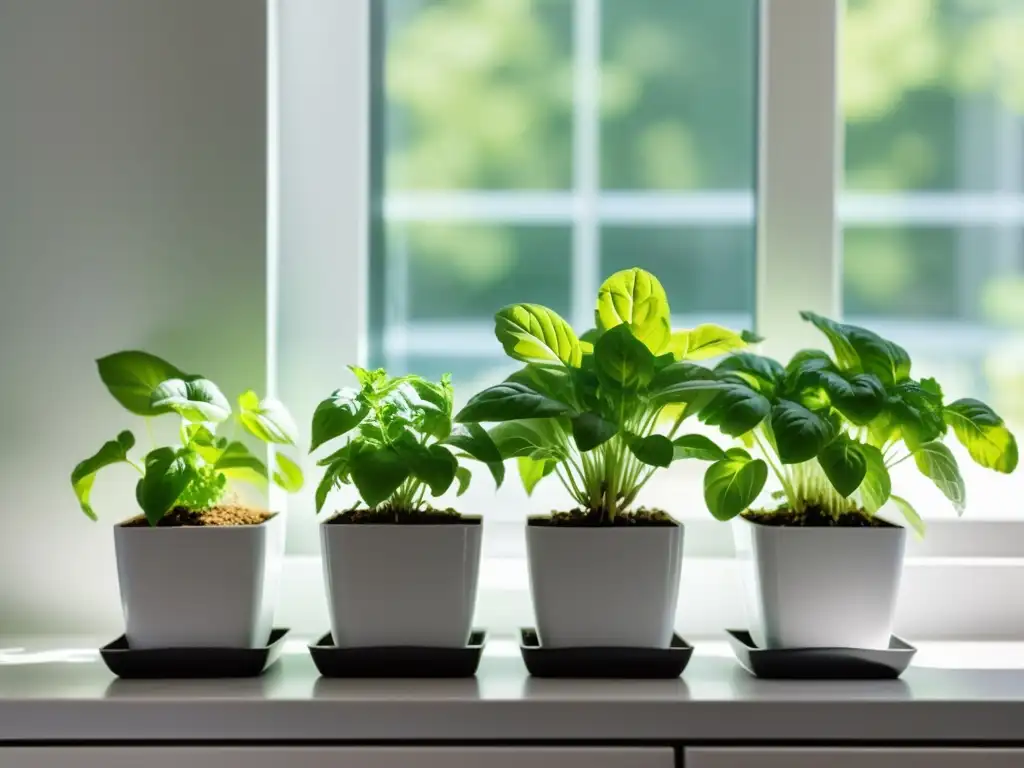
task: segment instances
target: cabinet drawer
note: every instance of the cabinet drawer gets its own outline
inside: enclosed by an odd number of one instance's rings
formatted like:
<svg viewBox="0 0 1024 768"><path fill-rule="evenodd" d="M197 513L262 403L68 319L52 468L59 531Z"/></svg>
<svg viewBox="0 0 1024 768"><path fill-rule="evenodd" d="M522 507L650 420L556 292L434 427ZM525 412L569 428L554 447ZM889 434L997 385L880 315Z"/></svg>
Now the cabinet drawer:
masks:
<svg viewBox="0 0 1024 768"><path fill-rule="evenodd" d="M4 768L155 768L343 768L674 768L673 750L669 748L535 748L509 747L470 748L284 747L138 747L14 748L0 748L0 765Z"/></svg>
<svg viewBox="0 0 1024 768"><path fill-rule="evenodd" d="M930 768L1019 768L1024 765L1024 750L1005 749L879 748L694 748L685 750L685 768L823 768L914 768L921 765Z"/></svg>

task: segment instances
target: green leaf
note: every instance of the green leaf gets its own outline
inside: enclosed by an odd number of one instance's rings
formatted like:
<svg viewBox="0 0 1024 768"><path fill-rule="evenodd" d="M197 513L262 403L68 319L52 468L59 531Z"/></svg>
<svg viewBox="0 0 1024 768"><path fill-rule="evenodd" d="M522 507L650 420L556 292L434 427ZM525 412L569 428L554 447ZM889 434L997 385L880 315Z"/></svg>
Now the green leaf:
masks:
<svg viewBox="0 0 1024 768"><path fill-rule="evenodd" d="M864 478L859 489L861 503L868 512L874 514L889 500L891 493L891 478L882 453L877 447L869 445L861 445L861 450L866 462L866 470Z"/></svg>
<svg viewBox="0 0 1024 768"><path fill-rule="evenodd" d="M97 516L90 504L90 496L96 474L100 469L117 463L128 462L128 452L135 446L135 439L130 431L121 431L115 440L105 442L95 454L76 465L71 474L71 482L82 511L92 520L98 520Z"/></svg>
<svg viewBox="0 0 1024 768"><path fill-rule="evenodd" d="M779 457L783 464L794 464L814 459L834 437L834 429L832 424L827 418L806 408L798 403L787 400L780 400L771 410L771 427L774 434Z"/></svg>
<svg viewBox="0 0 1024 768"><path fill-rule="evenodd" d="M388 499L410 475L411 470L404 458L391 446L376 446L369 444L360 444L357 449L352 451L349 459L352 480L357 488L364 503L372 509Z"/></svg>
<svg viewBox="0 0 1024 768"><path fill-rule="evenodd" d="M886 386L897 384L910 378L911 362L908 354L902 347L879 336L875 333L861 327L839 323L810 312L801 312L801 318L811 322L824 333L831 343L840 366L844 370L852 372L863 372L873 374Z"/></svg>
<svg viewBox="0 0 1024 768"><path fill-rule="evenodd" d="M602 385L617 390L633 390L647 385L654 377L654 357L650 350L634 335L629 324L621 324L606 331L595 345L594 352L595 368Z"/></svg>
<svg viewBox="0 0 1024 768"><path fill-rule="evenodd" d="M548 419L529 419L501 423L492 428L489 433L502 459L517 458L521 456L531 456L540 453L553 457L563 458L567 452L566 439L556 421Z"/></svg>
<svg viewBox="0 0 1024 768"><path fill-rule="evenodd" d="M169 407L155 407L152 403L153 393L160 384L170 379L185 379L186 374L162 359L142 351L123 351L96 360L100 377L113 397L130 412L143 416L153 416L171 412Z"/></svg>
<svg viewBox="0 0 1024 768"><path fill-rule="evenodd" d="M294 493L300 490L304 484L304 480L302 471L298 464L288 457L279 452L276 455L277 472L276 470L273 476L274 482L281 488L290 493Z"/></svg>
<svg viewBox="0 0 1024 768"><path fill-rule="evenodd" d="M253 390L248 390L238 398L241 423L249 433L266 443L294 445L298 439L298 429L293 419L283 403L274 398L265 398L261 401Z"/></svg>
<svg viewBox="0 0 1024 768"><path fill-rule="evenodd" d="M167 447L163 447L150 452L145 459L145 475L138 483L136 493L137 499L150 525L155 525L170 510L189 484L196 476L196 470L188 458L188 452Z"/></svg>
<svg viewBox="0 0 1024 768"><path fill-rule="evenodd" d="M735 382L717 382L719 391L700 413L701 420L710 425L717 426L724 434L735 437L749 432L763 421L771 409L771 402L760 393L746 385Z"/></svg>
<svg viewBox="0 0 1024 768"><path fill-rule="evenodd" d="M706 436L698 434L691 434L676 438L673 442L675 460L688 459L695 459L709 461L717 461L726 458L726 452Z"/></svg>
<svg viewBox="0 0 1024 768"><path fill-rule="evenodd" d="M714 368L718 379L728 380L731 376L767 396L772 397L785 378L785 370L782 365L773 359L745 352L728 356Z"/></svg>
<svg viewBox="0 0 1024 768"><path fill-rule="evenodd" d="M579 452L587 452L603 444L617 433L618 429L617 425L593 413L583 413L571 419L573 437Z"/></svg>
<svg viewBox="0 0 1024 768"><path fill-rule="evenodd" d="M579 342L570 325L554 311L536 304L515 304L503 308L495 315L495 334L509 357L529 363L545 363L560 362L565 365L579 367L582 355Z"/></svg>
<svg viewBox="0 0 1024 768"><path fill-rule="evenodd" d="M1018 448L1014 437L1000 417L988 406L980 401L968 398L955 401L943 409L944 420L953 430L958 440L968 451L974 461L981 466L1004 473L1011 473L1018 465Z"/></svg>
<svg viewBox="0 0 1024 768"><path fill-rule="evenodd" d="M657 354L664 351L671 335L669 304L663 287L653 275L639 268L633 268L615 273L606 280L599 290L595 312L597 327L604 332L624 324L628 327L632 336L641 342L650 352ZM596 349L598 340L593 340Z"/></svg>
<svg viewBox="0 0 1024 768"><path fill-rule="evenodd" d="M862 450L862 446L845 435L839 435L818 454L817 459L826 476L838 493L844 497L849 497L859 488L866 475L867 469L867 460Z"/></svg>
<svg viewBox="0 0 1024 768"><path fill-rule="evenodd" d="M941 397L933 386L923 386L919 382L907 381L890 388L885 410L888 414L891 429L898 428L904 441L912 451L917 449L920 445L937 440L945 434L946 426Z"/></svg>
<svg viewBox="0 0 1024 768"><path fill-rule="evenodd" d="M443 440L450 434L452 427L452 392L449 378L444 378L439 385L417 376L408 376L398 391L410 409L412 422L418 430L439 440Z"/></svg>
<svg viewBox="0 0 1024 768"><path fill-rule="evenodd" d="M951 502L958 515L962 515L966 507L966 488L955 458L950 451L942 442L932 441L922 445L913 452L914 460L922 474L930 478L940 490Z"/></svg>
<svg viewBox="0 0 1024 768"><path fill-rule="evenodd" d="M324 473L315 491L315 509L318 514L322 511L329 493L335 488L337 481L337 477L332 467L329 467Z"/></svg>
<svg viewBox="0 0 1024 768"><path fill-rule="evenodd" d="M802 319L810 322L827 337L833 348L840 367L849 370L860 370L860 358L850 342L846 333L844 325L808 311L802 311L800 315Z"/></svg>
<svg viewBox="0 0 1024 768"><path fill-rule="evenodd" d="M631 452L643 463L651 466L662 467L669 467L674 457L674 447L672 441L664 435L653 434L648 436L630 435L628 439L628 446Z"/></svg>
<svg viewBox="0 0 1024 768"><path fill-rule="evenodd" d="M314 412L312 423L310 453L326 442L345 434L362 422L369 412L369 406L359 391L350 388L334 390L330 397L320 402Z"/></svg>
<svg viewBox="0 0 1024 768"><path fill-rule="evenodd" d="M585 373L580 369L570 369L563 366L529 364L508 377L505 382L520 383L539 393L557 401L571 405L574 399L573 394L573 375Z"/></svg>
<svg viewBox="0 0 1024 768"><path fill-rule="evenodd" d="M504 382L481 391L473 396L456 417L456 422L497 422L530 418L539 418L569 414L573 410L571 406L546 396L526 385L518 382Z"/></svg>
<svg viewBox="0 0 1024 768"><path fill-rule="evenodd" d="M494 478L497 489L501 486L505 476L505 471L502 454L489 433L478 424L471 423L466 425L456 425L451 433L442 443L453 446L486 465Z"/></svg>
<svg viewBox="0 0 1024 768"><path fill-rule="evenodd" d="M405 463L414 477L428 486L434 496L439 496L446 492L454 480L458 466L455 456L446 448L438 444L427 446L419 444L413 438L395 444L395 450Z"/></svg>
<svg viewBox="0 0 1024 768"><path fill-rule="evenodd" d="M186 380L179 378L163 381L153 391L150 404L152 408L161 412L174 411L188 421L217 423L226 420L231 414L231 406L219 389L212 381L200 378Z"/></svg>
<svg viewBox="0 0 1024 768"><path fill-rule="evenodd" d="M893 495L889 498L897 507L910 527L913 529L919 538L925 536L925 523L916 510L907 500L901 497Z"/></svg>
<svg viewBox="0 0 1024 768"><path fill-rule="evenodd" d="M226 438L218 438L206 423L183 423L183 433L186 446L196 452L206 463L211 465L215 464L227 446L228 442Z"/></svg>
<svg viewBox="0 0 1024 768"><path fill-rule="evenodd" d="M456 496L460 496L464 494L468 488L470 484L472 476L470 470L465 467L459 466L456 471L456 478L458 485Z"/></svg>
<svg viewBox="0 0 1024 768"><path fill-rule="evenodd" d="M531 495L537 484L545 477L551 474L555 470L556 462L550 459L535 459L527 457L518 457L517 462L520 478L527 495Z"/></svg>
<svg viewBox="0 0 1024 768"><path fill-rule="evenodd" d="M704 477L704 498L709 510L716 519L724 521L735 517L748 508L757 498L764 486L767 479L768 467L762 459L752 459L743 449L730 449L727 457L716 462L709 467Z"/></svg>
<svg viewBox="0 0 1024 768"><path fill-rule="evenodd" d="M659 370L649 384L648 393L652 396L663 392L684 383L716 380L715 372L699 364L684 362L675 362Z"/></svg>
<svg viewBox="0 0 1024 768"><path fill-rule="evenodd" d="M214 465L215 469L232 479L251 484L261 489L265 489L267 484L268 471L264 463L256 456L241 442L233 441L226 446Z"/></svg>
<svg viewBox="0 0 1024 768"><path fill-rule="evenodd" d="M746 348L747 344L740 333L714 324L702 324L690 330L673 332L667 349L679 360L704 360Z"/></svg>
<svg viewBox="0 0 1024 768"><path fill-rule="evenodd" d="M820 381L829 395L832 405L853 424L861 426L869 424L882 412L886 403L886 392L880 381L872 374L854 374L847 379L840 374L826 371L821 374Z"/></svg>

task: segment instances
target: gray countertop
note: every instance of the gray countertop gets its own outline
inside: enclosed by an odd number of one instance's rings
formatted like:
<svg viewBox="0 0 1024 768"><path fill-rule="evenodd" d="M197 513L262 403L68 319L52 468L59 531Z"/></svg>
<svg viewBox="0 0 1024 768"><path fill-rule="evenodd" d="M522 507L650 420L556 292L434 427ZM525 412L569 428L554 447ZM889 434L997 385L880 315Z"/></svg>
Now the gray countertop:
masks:
<svg viewBox="0 0 1024 768"><path fill-rule="evenodd" d="M767 742L776 741L946 743L1024 742L1024 643L919 643L919 656L901 680L869 682L789 682L756 680L736 665L723 641L696 642L697 652L681 679L664 681L567 681L530 679L511 640L492 640L474 680L331 680L319 678L301 640L290 640L281 661L260 679L204 681L124 681L116 679L99 660L95 643L65 639L0 640L0 742L25 741L339 741L362 742L441 741L558 741Z"/></svg>

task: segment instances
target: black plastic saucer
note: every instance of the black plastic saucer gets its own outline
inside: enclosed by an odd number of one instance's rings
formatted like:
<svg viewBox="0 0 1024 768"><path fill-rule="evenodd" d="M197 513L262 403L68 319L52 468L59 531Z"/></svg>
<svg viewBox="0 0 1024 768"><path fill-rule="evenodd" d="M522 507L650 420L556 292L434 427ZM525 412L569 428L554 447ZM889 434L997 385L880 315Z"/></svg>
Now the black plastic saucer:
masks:
<svg viewBox="0 0 1024 768"><path fill-rule="evenodd" d="M474 629L466 646L459 648L418 647L412 646L338 648L334 645L331 633L324 634L315 644L309 646L310 653L317 668L322 676L336 678L463 678L475 676L487 638L487 631Z"/></svg>
<svg viewBox="0 0 1024 768"><path fill-rule="evenodd" d="M545 648L541 645L537 632L532 628L520 629L521 636L520 650L525 664L530 674L536 677L559 678L650 679L667 679L678 678L684 671L693 653L693 647L678 635L673 635L671 645L667 648L603 647Z"/></svg>

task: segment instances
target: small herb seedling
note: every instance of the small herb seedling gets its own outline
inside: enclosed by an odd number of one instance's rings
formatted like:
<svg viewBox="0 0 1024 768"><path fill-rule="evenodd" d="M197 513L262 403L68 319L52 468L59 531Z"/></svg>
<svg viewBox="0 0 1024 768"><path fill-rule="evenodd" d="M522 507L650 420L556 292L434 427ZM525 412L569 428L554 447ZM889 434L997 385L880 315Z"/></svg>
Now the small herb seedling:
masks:
<svg viewBox="0 0 1024 768"><path fill-rule="evenodd" d="M950 427L977 464L1002 473L1011 473L1018 464L1017 442L1000 417L987 405L975 399L962 399L945 405L942 389L935 379L911 379L911 360L905 349L868 330L805 312L801 315L827 336L835 357L818 350L801 350L784 366L772 359L751 354L736 354L717 364L713 381L680 384L700 404L699 419L744 442L746 448L732 448L704 457L714 462L704 475L705 501L714 516L725 521L745 511L761 493L770 469L781 486L782 507L801 514L812 507L832 520L849 513L873 514L891 501L914 530L923 534L923 521L908 500L892 494L891 469L910 459L952 503L959 515L965 508L965 484L954 456L942 440ZM746 449L757 450L763 458L754 458Z"/></svg>
<svg viewBox="0 0 1024 768"><path fill-rule="evenodd" d="M389 378L383 369L371 370L351 366L360 386L337 390L317 406L313 417L311 452L331 441L349 434L349 439L337 450L317 463L326 469L316 492L316 510L320 513L330 492L343 485L354 484L365 506L397 521L427 510L427 491L434 497L444 494L457 480L459 496L469 487L472 472L459 464L459 458L470 457L486 463L499 487L505 472L499 453L484 429L476 427L454 427L452 421L453 394L449 375L436 384L414 375Z"/></svg>
<svg viewBox="0 0 1024 768"><path fill-rule="evenodd" d="M516 458L524 487L530 493L542 478L554 474L587 515L609 524L633 505L643 487L659 468L668 467L675 459L704 456L718 448L703 435L676 436L684 420L695 413L702 403L677 387L682 383L714 379L713 371L696 363L744 347L755 337L710 324L672 332L669 305L663 287L653 275L637 268L613 274L600 288L596 308L596 328L578 337L568 323L552 310L535 304L516 304L501 309L496 316L496 335L509 357L527 364L502 383L477 393L455 419L468 424L499 422L489 431L503 458Z"/></svg>
<svg viewBox="0 0 1024 768"><path fill-rule="evenodd" d="M122 462L134 468L140 475L136 488L136 500L150 525L155 525L176 506L199 511L216 505L225 495L229 480L238 480L266 488L269 473L265 464L240 441L216 435L218 428L230 421L265 443L293 445L297 439L295 423L283 405L273 398L260 399L251 389L238 398L238 413L234 413L227 399L213 382L201 376L188 375L158 357L139 351L124 351L97 360L100 378L116 400L130 413L149 418L173 413L180 418L180 444L154 448L138 462L128 455L137 442L131 431L123 431L113 440L106 442L96 454L76 465L70 479L82 510L93 520L97 519L89 498L98 470ZM286 491L295 492L303 485L301 468L278 450L272 480Z"/></svg>

